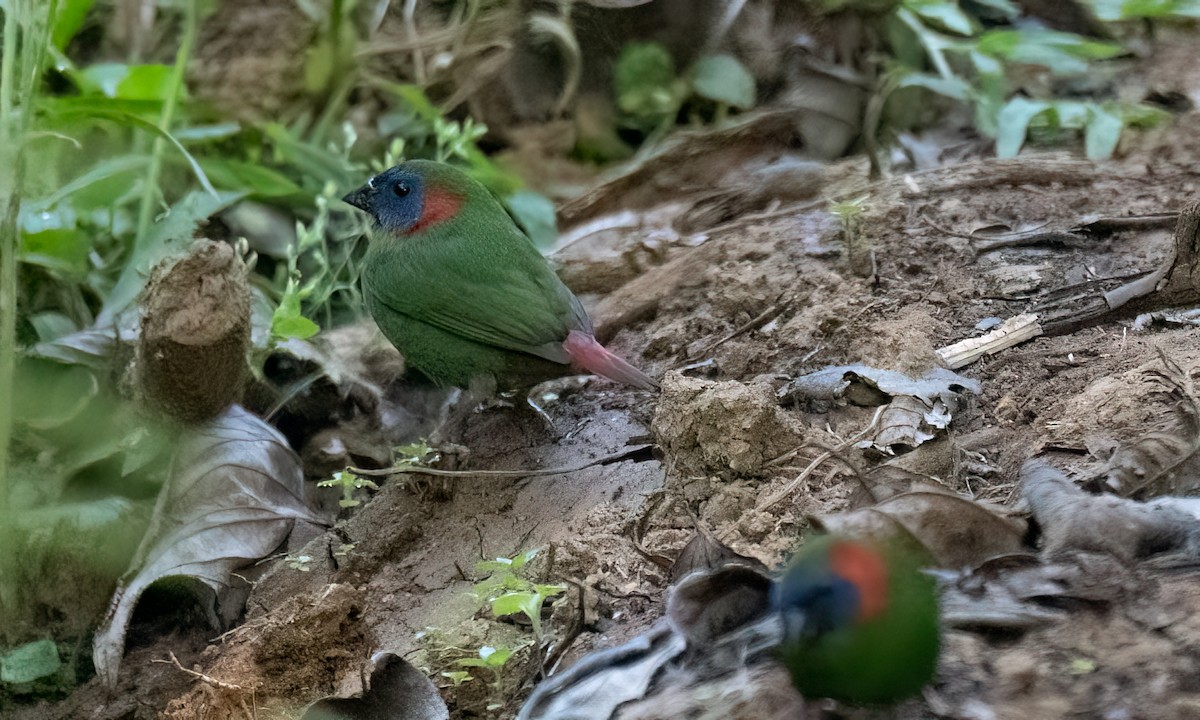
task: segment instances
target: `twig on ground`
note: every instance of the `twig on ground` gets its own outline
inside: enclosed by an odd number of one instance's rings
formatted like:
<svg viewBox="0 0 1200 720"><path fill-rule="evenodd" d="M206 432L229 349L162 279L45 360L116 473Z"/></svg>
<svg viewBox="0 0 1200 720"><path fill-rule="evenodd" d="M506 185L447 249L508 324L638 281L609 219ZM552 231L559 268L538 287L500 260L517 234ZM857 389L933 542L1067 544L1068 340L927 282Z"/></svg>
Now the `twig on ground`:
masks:
<svg viewBox="0 0 1200 720"><path fill-rule="evenodd" d="M171 665L181 672L194 678L208 685L219 689L238 693L238 701L242 710L250 720L257 720L257 708L255 688L248 688L235 684L219 680L208 675L182 666L172 650L168 652L169 659L152 659L151 662ZM251 705L246 704L246 694L250 695Z"/></svg>
<svg viewBox="0 0 1200 720"><path fill-rule="evenodd" d="M347 471L359 476L368 477L386 477L403 474L420 474L444 477L483 477L516 479L574 473L588 468L610 464L627 459L652 447L650 444L636 446L580 465L540 469L512 470L447 470L417 466L399 466L376 470L348 467Z"/></svg>

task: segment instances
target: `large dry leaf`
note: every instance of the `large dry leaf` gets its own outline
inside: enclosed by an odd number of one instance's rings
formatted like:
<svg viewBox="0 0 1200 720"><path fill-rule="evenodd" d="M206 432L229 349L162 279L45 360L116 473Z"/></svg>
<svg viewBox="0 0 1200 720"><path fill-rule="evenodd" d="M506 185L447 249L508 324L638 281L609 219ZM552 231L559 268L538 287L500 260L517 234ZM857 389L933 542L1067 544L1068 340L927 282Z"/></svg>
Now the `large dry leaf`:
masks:
<svg viewBox="0 0 1200 720"><path fill-rule="evenodd" d="M1104 475L1104 482L1110 488L1126 496L1171 493L1188 493L1196 488L1196 463L1200 447L1200 398L1191 375L1164 355L1161 359L1165 366L1165 372L1151 369L1142 370L1145 381L1156 385L1158 389L1147 397L1147 402L1161 397L1160 427L1145 433L1130 443L1122 444L1109 460Z"/></svg>
<svg viewBox="0 0 1200 720"><path fill-rule="evenodd" d="M517 720L609 720L622 704L645 697L654 677L686 648L686 640L661 621L645 633L618 647L590 653L567 670L552 677L538 685L517 716Z"/></svg>
<svg viewBox="0 0 1200 720"><path fill-rule="evenodd" d="M227 601L230 573L273 552L287 537L296 519L324 524L303 501L303 475L299 460L278 431L236 404L214 419L193 429L182 439L172 462L170 477L160 494L150 526L129 570L118 586L108 612L94 639L93 660L98 673L110 686L115 685L124 647L125 633L137 601L148 586L161 579L180 576L198 581L198 588L205 588L211 619L216 623L218 607L227 623L241 611Z"/></svg>
<svg viewBox="0 0 1200 720"><path fill-rule="evenodd" d="M883 539L900 539L918 545L927 551L939 567L950 568L972 567L992 557L1022 551L1026 525L1024 520L1006 515L1001 508L946 492L914 491L893 496L873 506L839 514L810 518L815 528L832 534Z"/></svg>
<svg viewBox="0 0 1200 720"><path fill-rule="evenodd" d="M1125 591L1129 576L1128 568L1115 560L1098 556L1073 558L1071 562L1049 563L1032 554L1013 554L994 558L973 569L954 574L943 584L940 603L942 620L947 627L982 629L1025 630L1067 618L1072 603L1098 607L1113 603Z"/></svg>
<svg viewBox="0 0 1200 720"><path fill-rule="evenodd" d="M1200 560L1200 523L1194 513L1194 503L1178 498L1161 498L1144 503L1109 495L1090 495L1079 488L1057 469L1041 460L1031 459L1021 469L1021 491L1042 531L1045 552L1050 555L1089 552L1107 553L1124 562L1154 558L1157 564L1191 564Z"/></svg>
<svg viewBox="0 0 1200 720"><path fill-rule="evenodd" d="M921 379L913 379L902 373L859 365L826 368L794 379L777 392L783 402L813 401L822 402L838 401L863 406L887 405L879 418L874 436L859 443L859 447L872 448L886 454L909 451L934 438L949 425L959 406L959 395L963 393L978 394L981 390L980 382L937 367Z"/></svg>

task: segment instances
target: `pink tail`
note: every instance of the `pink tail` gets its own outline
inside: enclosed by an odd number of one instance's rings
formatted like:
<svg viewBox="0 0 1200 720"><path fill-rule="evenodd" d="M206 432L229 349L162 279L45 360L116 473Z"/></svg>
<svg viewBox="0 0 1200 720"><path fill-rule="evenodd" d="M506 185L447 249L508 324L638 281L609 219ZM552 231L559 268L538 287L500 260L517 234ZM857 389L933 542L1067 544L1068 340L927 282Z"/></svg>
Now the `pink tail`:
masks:
<svg viewBox="0 0 1200 720"><path fill-rule="evenodd" d="M562 345L571 359L573 365L592 373L601 375L615 381L645 390L654 390L658 388L657 383L644 373L623 359L603 347L591 334L572 329Z"/></svg>

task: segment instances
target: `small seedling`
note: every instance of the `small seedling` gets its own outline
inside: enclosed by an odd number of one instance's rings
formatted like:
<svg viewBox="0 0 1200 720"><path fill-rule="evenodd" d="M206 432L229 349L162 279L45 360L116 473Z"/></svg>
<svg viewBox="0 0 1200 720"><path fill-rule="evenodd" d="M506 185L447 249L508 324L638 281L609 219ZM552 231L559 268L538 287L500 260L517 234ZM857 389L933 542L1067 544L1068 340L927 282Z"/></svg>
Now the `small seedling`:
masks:
<svg viewBox="0 0 1200 720"><path fill-rule="evenodd" d="M493 675L494 680L490 687L498 698L503 690L503 680L502 669L515 652L527 646L527 643L517 645L513 647L503 647L484 646L479 649L476 657L461 658L454 663L462 667L476 667L488 669ZM489 709L493 709L499 705L489 705Z"/></svg>
<svg viewBox="0 0 1200 720"><path fill-rule="evenodd" d="M289 568L302 572L309 572L311 568L312 557L307 555L289 555L284 559Z"/></svg>
<svg viewBox="0 0 1200 720"><path fill-rule="evenodd" d="M473 679L472 675L467 671L446 671L440 673L440 676L444 677L450 680L455 688Z"/></svg>
<svg viewBox="0 0 1200 720"><path fill-rule="evenodd" d="M536 640L539 645L543 639L541 620L542 607L546 600L560 595L566 591L566 585L534 583L523 576L528 564L538 553L540 549L533 549L512 557L501 557L491 561L484 561L476 564L477 572L490 574L486 579L476 584L472 592L481 603L488 603L494 618L520 614L525 615L529 620Z"/></svg>
<svg viewBox="0 0 1200 720"><path fill-rule="evenodd" d="M354 498L354 492L359 489L378 490L378 485L369 479L355 474L347 470L335 473L331 479L318 482L318 487L340 487L342 491L342 497L339 501L339 506L343 508L355 507L361 504L360 500Z"/></svg>
<svg viewBox="0 0 1200 720"><path fill-rule="evenodd" d="M394 464L398 466L428 466L440 460L440 454L423 440L415 443L394 447L393 452L395 459Z"/></svg>

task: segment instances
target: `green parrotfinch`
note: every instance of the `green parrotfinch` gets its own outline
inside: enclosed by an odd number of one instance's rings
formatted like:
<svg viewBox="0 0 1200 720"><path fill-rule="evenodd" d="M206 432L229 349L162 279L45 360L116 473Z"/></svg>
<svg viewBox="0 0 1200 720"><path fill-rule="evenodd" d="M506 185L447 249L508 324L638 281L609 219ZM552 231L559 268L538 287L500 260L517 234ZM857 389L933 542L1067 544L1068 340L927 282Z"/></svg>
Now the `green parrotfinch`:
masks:
<svg viewBox="0 0 1200 720"><path fill-rule="evenodd" d="M343 199L370 214L376 225L363 264L362 279L366 307L383 332L412 366L438 384L467 388L478 382L501 389L516 389L581 370L649 391L658 386L645 374L602 346L595 338L592 323L577 297L562 283L548 263L487 188L451 165L414 159L380 173Z"/></svg>
<svg viewBox="0 0 1200 720"><path fill-rule="evenodd" d="M779 652L798 690L807 697L828 697L854 704L889 704L915 694L934 677L940 645L935 581L920 570L920 555L899 544L824 536L808 540L777 585L774 603L784 622L784 636Z"/></svg>

